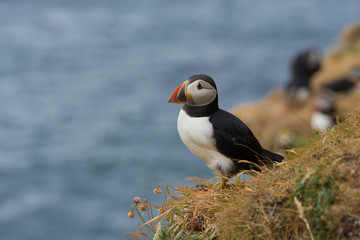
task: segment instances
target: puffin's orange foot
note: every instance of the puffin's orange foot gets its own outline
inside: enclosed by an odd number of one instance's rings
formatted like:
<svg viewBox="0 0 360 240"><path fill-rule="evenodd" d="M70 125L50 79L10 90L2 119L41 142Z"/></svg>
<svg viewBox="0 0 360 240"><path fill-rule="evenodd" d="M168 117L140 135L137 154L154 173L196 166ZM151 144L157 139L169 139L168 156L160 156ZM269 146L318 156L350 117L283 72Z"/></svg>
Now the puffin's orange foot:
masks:
<svg viewBox="0 0 360 240"><path fill-rule="evenodd" d="M221 182L220 182L218 187L217 185L217 189L224 189L225 185L226 187L227 179L223 177L221 178Z"/></svg>

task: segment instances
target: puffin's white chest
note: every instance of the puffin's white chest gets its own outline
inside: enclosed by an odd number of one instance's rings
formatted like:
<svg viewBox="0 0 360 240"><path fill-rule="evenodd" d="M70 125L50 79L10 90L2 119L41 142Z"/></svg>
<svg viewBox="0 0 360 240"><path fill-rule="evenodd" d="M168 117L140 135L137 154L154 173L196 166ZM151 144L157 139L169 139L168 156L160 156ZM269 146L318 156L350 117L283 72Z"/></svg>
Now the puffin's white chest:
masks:
<svg viewBox="0 0 360 240"><path fill-rule="evenodd" d="M213 126L210 122L208 117L191 117L182 109L179 114L178 119L177 126L180 137L183 142L194 155L206 162L209 168L216 170L220 170L224 173L230 172L234 165L233 161L217 151L216 142L213 135Z"/></svg>
<svg viewBox="0 0 360 240"><path fill-rule="evenodd" d="M323 131L325 131L333 124L332 119L330 116L320 112L314 112L311 118L311 127L314 129L319 129Z"/></svg>

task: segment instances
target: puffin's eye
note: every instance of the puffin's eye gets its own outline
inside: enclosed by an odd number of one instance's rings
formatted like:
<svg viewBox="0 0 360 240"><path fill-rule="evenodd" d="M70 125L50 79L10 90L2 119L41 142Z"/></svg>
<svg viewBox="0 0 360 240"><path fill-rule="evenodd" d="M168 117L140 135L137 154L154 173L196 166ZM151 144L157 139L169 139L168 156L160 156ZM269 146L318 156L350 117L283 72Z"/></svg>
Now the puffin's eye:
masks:
<svg viewBox="0 0 360 240"><path fill-rule="evenodd" d="M203 88L203 86L199 83L198 82L197 89L199 90Z"/></svg>

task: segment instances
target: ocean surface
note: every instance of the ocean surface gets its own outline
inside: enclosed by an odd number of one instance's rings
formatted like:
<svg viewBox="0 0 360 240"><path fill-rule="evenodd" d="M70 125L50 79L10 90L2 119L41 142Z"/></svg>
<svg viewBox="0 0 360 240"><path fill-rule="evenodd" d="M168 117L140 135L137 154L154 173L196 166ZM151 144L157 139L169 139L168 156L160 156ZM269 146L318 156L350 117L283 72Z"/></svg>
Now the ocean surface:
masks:
<svg viewBox="0 0 360 240"><path fill-rule="evenodd" d="M167 1L163 0L141 1L106 0L102 1L80 0L0 0L0 239L5 240L110 240L129 239L122 234L136 230L137 220L126 217L135 195L161 205L163 197L155 196L151 191L160 183L174 185L193 184L184 178L193 176L211 178L213 174L204 163L189 152L178 137L176 122L180 106L167 102L174 89L191 75L201 73L211 75L218 83L220 107L228 109L237 104L257 100L273 89L286 83L290 61L294 54L309 47L316 47L323 52L329 48L344 26L360 19L358 0L336 1L286 1L282 0L266 1L211 1L199 0Z"/></svg>

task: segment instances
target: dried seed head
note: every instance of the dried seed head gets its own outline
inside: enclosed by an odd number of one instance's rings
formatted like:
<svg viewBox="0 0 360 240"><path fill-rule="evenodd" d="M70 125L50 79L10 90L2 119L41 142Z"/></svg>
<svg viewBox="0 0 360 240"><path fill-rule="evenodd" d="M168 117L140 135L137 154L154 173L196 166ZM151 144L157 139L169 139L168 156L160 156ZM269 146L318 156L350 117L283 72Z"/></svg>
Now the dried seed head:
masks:
<svg viewBox="0 0 360 240"><path fill-rule="evenodd" d="M161 208L158 209L158 212L161 214L165 212L165 209L161 207Z"/></svg>
<svg viewBox="0 0 360 240"><path fill-rule="evenodd" d="M143 202L143 204L139 205L139 210L142 211L146 211L146 206Z"/></svg>
<svg viewBox="0 0 360 240"><path fill-rule="evenodd" d="M135 204L137 204L141 202L141 201L140 197L134 197L133 201L134 201Z"/></svg>
<svg viewBox="0 0 360 240"><path fill-rule="evenodd" d="M147 209L146 204L147 200L145 198L143 202L143 203L139 205L139 210L142 211L146 211L146 207Z"/></svg>
<svg viewBox="0 0 360 240"><path fill-rule="evenodd" d="M162 190L160 188L161 184L160 183L157 187L157 188L154 189L153 192L158 195L162 193Z"/></svg>
<svg viewBox="0 0 360 240"><path fill-rule="evenodd" d="M134 209L133 207L132 209L128 214L129 219L130 218L134 218L135 214L133 213Z"/></svg>
<svg viewBox="0 0 360 240"><path fill-rule="evenodd" d="M156 190L155 188L153 192L158 195L162 193L162 190L160 188L156 188Z"/></svg>

